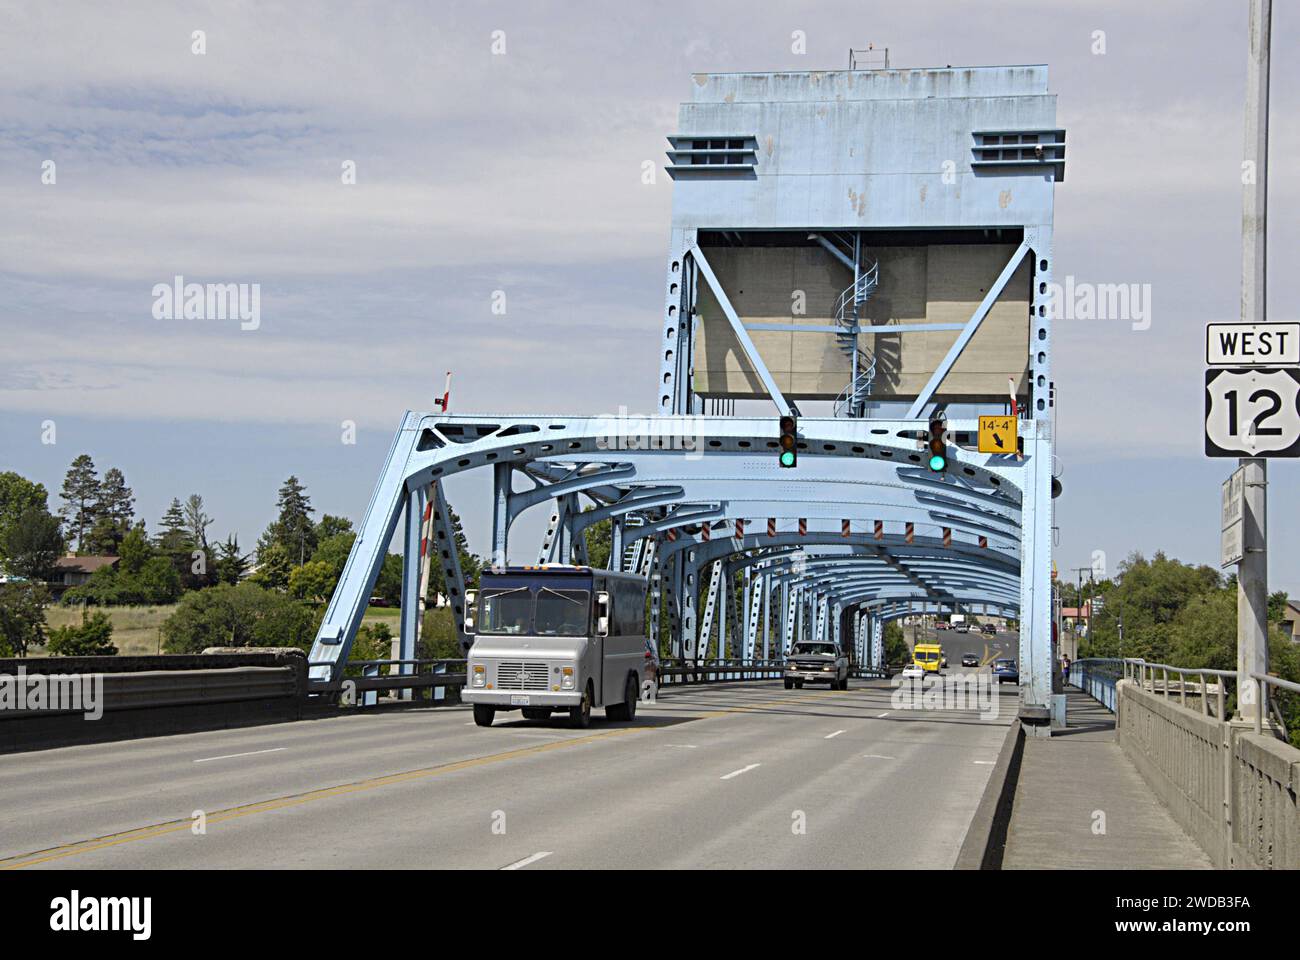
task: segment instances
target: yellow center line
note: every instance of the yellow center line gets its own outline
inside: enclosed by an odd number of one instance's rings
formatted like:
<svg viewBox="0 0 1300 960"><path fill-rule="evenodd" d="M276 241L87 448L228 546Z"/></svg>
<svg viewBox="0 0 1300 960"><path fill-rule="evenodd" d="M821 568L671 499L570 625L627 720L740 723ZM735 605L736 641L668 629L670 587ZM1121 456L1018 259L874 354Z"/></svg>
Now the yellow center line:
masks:
<svg viewBox="0 0 1300 960"><path fill-rule="evenodd" d="M318 800L347 795L539 754L571 746L595 742L631 733L655 733L669 728L627 727L586 736L561 740L394 774L380 776L350 783L223 809L206 815L205 824L217 824L256 814L299 806ZM137 841L168 835L190 829L194 822L191 818L160 823L0 859L0 870L19 869ZM806 703L811 698L825 698L836 691L813 691L801 698L786 698L710 711L696 715L693 719L706 719L751 712L775 706Z"/></svg>
<svg viewBox="0 0 1300 960"><path fill-rule="evenodd" d="M220 823L255 814L299 806L316 800L347 795L391 785L408 782L546 752L560 748L593 742L631 733L649 731L654 728L635 728L629 727L583 737L562 740L395 774L380 776L359 781L215 811L204 818L207 824ZM101 837L66 844L47 849L0 859L0 870L18 869L140 840L161 836L189 829L195 821L186 819L155 824Z"/></svg>

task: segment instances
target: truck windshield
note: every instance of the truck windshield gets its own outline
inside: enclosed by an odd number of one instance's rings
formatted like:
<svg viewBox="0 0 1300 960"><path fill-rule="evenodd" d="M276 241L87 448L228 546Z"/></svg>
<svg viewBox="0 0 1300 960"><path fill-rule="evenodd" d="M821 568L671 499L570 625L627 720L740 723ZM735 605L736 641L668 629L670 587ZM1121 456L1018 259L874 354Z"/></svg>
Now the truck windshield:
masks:
<svg viewBox="0 0 1300 960"><path fill-rule="evenodd" d="M536 635L583 636L587 633L589 602L589 593L584 590L557 590L543 587L536 595Z"/></svg>
<svg viewBox="0 0 1300 960"><path fill-rule="evenodd" d="M482 591L481 610L478 633L493 635L584 636L588 633L590 594L588 590L561 590L545 587L535 590L522 586L513 588Z"/></svg>
<svg viewBox="0 0 1300 960"><path fill-rule="evenodd" d="M485 591L482 597L480 622L478 628L479 632L490 634L521 634L529 631L531 627L533 604L533 596L525 586L517 588L497 591Z"/></svg>
<svg viewBox="0 0 1300 960"><path fill-rule="evenodd" d="M833 645L827 644L802 644L795 647L793 653L796 655L835 655L836 649Z"/></svg>

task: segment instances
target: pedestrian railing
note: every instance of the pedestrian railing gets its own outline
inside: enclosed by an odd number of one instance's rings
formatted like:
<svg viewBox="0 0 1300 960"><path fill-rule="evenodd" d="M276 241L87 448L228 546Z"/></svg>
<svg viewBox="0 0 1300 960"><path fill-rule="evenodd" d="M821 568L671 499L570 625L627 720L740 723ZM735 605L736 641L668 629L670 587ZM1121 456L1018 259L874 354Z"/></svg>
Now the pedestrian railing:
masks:
<svg viewBox="0 0 1300 960"><path fill-rule="evenodd" d="M1112 712L1116 712L1116 681L1123 676L1123 661L1118 659L1096 658L1087 658L1071 662L1069 670L1069 682L1105 706Z"/></svg>

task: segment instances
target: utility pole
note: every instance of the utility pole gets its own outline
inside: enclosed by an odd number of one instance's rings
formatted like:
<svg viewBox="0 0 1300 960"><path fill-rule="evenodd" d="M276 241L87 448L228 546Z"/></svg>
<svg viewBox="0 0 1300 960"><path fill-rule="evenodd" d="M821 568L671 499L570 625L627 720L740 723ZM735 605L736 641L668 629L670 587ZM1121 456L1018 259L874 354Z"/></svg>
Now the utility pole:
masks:
<svg viewBox="0 0 1300 960"><path fill-rule="evenodd" d="M1243 243L1241 321L1260 324L1267 321L1266 296L1267 185L1271 0L1251 0L1249 19L1249 47L1245 117L1245 141L1242 232ZM1264 458L1241 458L1244 479L1243 556L1238 565L1238 640L1237 663L1238 683L1237 714L1239 719L1253 721L1257 716L1267 716L1266 703L1256 703L1255 685L1249 674L1268 672L1267 628L1267 470Z"/></svg>

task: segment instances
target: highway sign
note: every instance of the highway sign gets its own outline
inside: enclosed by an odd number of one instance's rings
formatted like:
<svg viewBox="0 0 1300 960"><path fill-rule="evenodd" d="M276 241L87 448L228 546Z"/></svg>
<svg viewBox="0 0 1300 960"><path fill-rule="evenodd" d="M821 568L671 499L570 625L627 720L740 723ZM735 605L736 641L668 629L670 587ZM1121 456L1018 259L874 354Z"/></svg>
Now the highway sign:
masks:
<svg viewBox="0 0 1300 960"><path fill-rule="evenodd" d="M1236 369L1211 368L1205 371L1205 454L1210 457L1300 457L1300 370L1291 368L1275 369L1264 368Z"/></svg>
<svg viewBox="0 0 1300 960"><path fill-rule="evenodd" d="M1300 365L1300 323L1280 322L1276 323L1209 323L1206 328L1206 363L1210 366L1238 367L1257 366L1277 367L1281 366Z"/></svg>
<svg viewBox="0 0 1300 960"><path fill-rule="evenodd" d="M1244 468L1239 468L1222 484L1221 532L1221 567L1225 567L1239 562L1244 556L1243 538L1242 534L1244 511Z"/></svg>
<svg viewBox="0 0 1300 960"><path fill-rule="evenodd" d="M1018 444L1018 422L1016 416L979 416L978 449L979 453L1016 453Z"/></svg>

